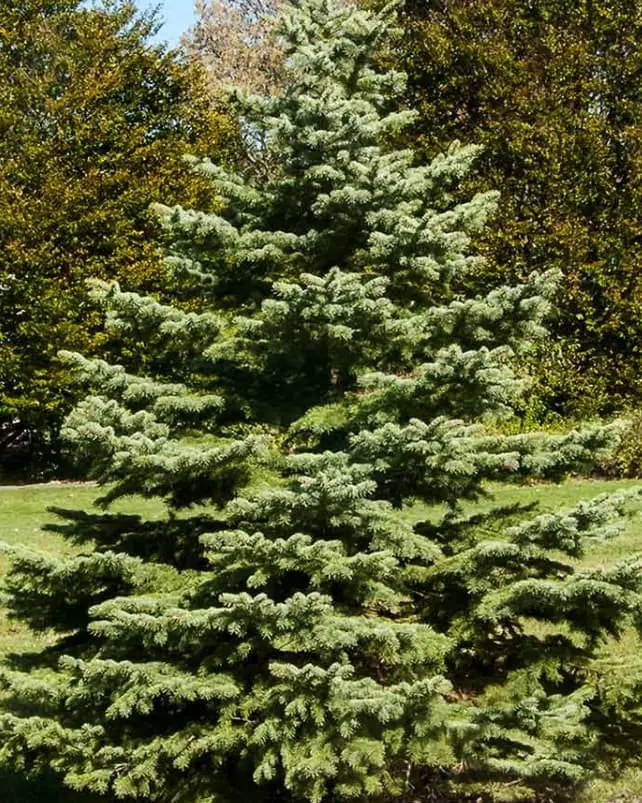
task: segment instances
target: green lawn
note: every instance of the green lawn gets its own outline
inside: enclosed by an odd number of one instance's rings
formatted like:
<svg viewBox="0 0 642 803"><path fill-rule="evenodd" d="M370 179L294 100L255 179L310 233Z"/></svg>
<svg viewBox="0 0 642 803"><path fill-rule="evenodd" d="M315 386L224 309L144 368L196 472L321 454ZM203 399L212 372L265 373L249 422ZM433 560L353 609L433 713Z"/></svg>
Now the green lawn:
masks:
<svg viewBox="0 0 642 803"><path fill-rule="evenodd" d="M58 555L70 554L73 550L56 534L43 530L43 524L56 521L56 517L47 512L50 506L72 509L91 509L100 493L94 486L62 485L50 487L26 487L14 490L0 488L0 542L20 545L31 549L52 552ZM49 634L34 634L8 619L0 606L0 658L7 653L38 649L49 641ZM160 515L163 510L158 502L141 499L130 499L114 505L112 509L116 511L138 513L151 516ZM0 578L6 569L8 559L0 553Z"/></svg>
<svg viewBox="0 0 642 803"><path fill-rule="evenodd" d="M74 509L81 508L89 509L100 494L95 487L63 485L43 488L0 489L0 541L52 552L62 555L71 551L61 538L42 529L43 524L55 518L46 511L51 506ZM541 484L525 487L498 487L492 489L496 500L504 504L538 501L540 512L570 507L582 499L636 485L635 481L615 481L574 480L555 486ZM595 782L582 798L581 803L642 803L642 767L639 771L627 771L616 781ZM582 563L593 566L642 551L642 515L636 515L627 524L616 538L595 547ZM9 653L42 648L51 637L47 634L32 634L0 612L0 657ZM609 644L602 657L608 670L613 667L614 677L626 675L626 666L642 660L642 645L636 634L631 632L619 643ZM124 512L135 512L154 517L162 514L162 507L158 502L130 498L115 505L113 509ZM9 794L10 803L26 803L27 797L15 797ZM0 577L6 569L6 559L0 555ZM408 512L413 516L421 516L422 508L414 508ZM642 502L638 510L642 514ZM5 800L0 792L0 800Z"/></svg>

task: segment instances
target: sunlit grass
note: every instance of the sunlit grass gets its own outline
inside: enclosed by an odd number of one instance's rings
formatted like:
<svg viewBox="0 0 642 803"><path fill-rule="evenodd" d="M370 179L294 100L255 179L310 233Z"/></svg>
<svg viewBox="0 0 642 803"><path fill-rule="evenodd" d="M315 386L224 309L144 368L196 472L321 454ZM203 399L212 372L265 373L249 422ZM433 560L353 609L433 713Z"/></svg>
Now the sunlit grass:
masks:
<svg viewBox="0 0 642 803"><path fill-rule="evenodd" d="M96 487L81 485L58 485L50 487L24 487L11 490L0 488L0 542L16 545L61 556L77 551L60 536L44 529L45 525L57 521L56 516L47 511L52 506L68 509L100 510L94 503L101 493ZM49 633L33 633L18 622L10 620L0 605L0 657L9 653L39 650L52 641ZM150 517L162 515L163 509L162 504L155 500L135 499L130 498L114 504L111 509L116 512L135 513ZM0 552L0 579L8 565L7 557Z"/></svg>

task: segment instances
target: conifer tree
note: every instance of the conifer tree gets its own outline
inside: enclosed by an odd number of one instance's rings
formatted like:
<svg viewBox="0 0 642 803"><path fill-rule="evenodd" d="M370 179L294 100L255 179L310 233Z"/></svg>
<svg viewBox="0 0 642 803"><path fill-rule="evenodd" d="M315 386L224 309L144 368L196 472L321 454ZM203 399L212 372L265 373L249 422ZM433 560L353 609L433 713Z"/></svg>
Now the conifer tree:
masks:
<svg viewBox="0 0 642 803"><path fill-rule="evenodd" d="M305 0L285 12L279 24L288 59L288 81L281 95L244 97L244 122L254 134L254 172L235 176L208 162L194 165L211 178L226 204L219 216L181 208L162 210L174 243L167 263L187 295L200 293L204 308L191 313L107 284L96 287L108 308L108 326L146 343L148 375L137 376L116 365L68 354L92 390L67 421L66 433L78 450L92 456L106 503L133 494L163 499L168 513L158 521L114 513L70 513L58 527L78 549L66 560L14 549L8 585L10 611L35 628L53 628L61 639L31 672L8 667L1 673L0 766L27 774L52 769L71 788L105 799L183 803L296 801L476 799L483 792L504 801L554 783L569 789L589 772L600 727L599 698L590 681L591 660L604 637L617 634L641 604L638 563L579 571L574 561L597 539L609 536L626 505L627 496L603 497L548 516L488 504L488 482L555 478L588 465L614 434L599 428L562 435L497 436L484 431L484 416L509 409L522 391L510 365L540 334L555 276L533 274L524 285L466 297L479 263L466 249L472 233L486 222L498 199L492 192L455 204L450 193L478 152L457 143L423 167L385 143L413 117L409 111L391 111L390 99L403 85L402 75L380 72L374 56L391 23L391 9L376 15L321 0Z"/></svg>

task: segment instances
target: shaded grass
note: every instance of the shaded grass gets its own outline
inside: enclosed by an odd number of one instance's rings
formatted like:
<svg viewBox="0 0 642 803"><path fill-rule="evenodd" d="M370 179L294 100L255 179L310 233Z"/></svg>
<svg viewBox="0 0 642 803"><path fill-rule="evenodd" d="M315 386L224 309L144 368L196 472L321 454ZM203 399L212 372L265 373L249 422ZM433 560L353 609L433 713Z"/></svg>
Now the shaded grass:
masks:
<svg viewBox="0 0 642 803"><path fill-rule="evenodd" d="M76 550L57 534L44 530L43 526L56 520L46 509L53 506L71 509L97 510L93 503L101 494L100 490L92 486L61 485L43 488L0 489L0 541L61 555L72 554ZM494 486L489 489L494 498L483 502L480 507L538 502L538 513L573 507L580 500L638 485L636 481L571 480L557 485L536 484L528 486ZM642 803L642 768L623 771L617 779L602 779L591 784L578 799L578 803ZM582 561L582 565L595 566L642 553L642 516L633 516L615 538L594 546ZM34 634L19 623L9 620L0 608L0 659L8 654L42 650L52 639L48 633ZM632 629L618 642L609 643L603 654L605 672L614 672L614 677L626 675L627 666L639 666L642 659L642 643ZM44 789L34 790L30 784L24 787L18 781L12 790L7 779L0 778L0 802L5 803L27 803L44 800L69 803L76 799L67 794ZM110 508L113 512L136 513L149 518L159 518L165 509L160 501L130 498L118 502ZM408 515L417 520L427 516L428 510L420 504L408 509ZM0 554L0 579L7 567L6 558ZM642 501L635 512L642 513Z"/></svg>

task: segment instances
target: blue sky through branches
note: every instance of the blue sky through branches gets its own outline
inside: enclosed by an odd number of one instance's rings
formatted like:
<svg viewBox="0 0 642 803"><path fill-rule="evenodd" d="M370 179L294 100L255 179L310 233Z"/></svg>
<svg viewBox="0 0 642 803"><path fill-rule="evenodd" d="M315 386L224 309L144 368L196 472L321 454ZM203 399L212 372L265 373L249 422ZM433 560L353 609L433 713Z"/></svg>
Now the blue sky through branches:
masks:
<svg viewBox="0 0 642 803"><path fill-rule="evenodd" d="M156 38L167 41L173 46L178 44L181 36L194 21L194 5L193 0L158 0L136 0L137 4L142 11L160 5L160 17L164 22L163 27Z"/></svg>

